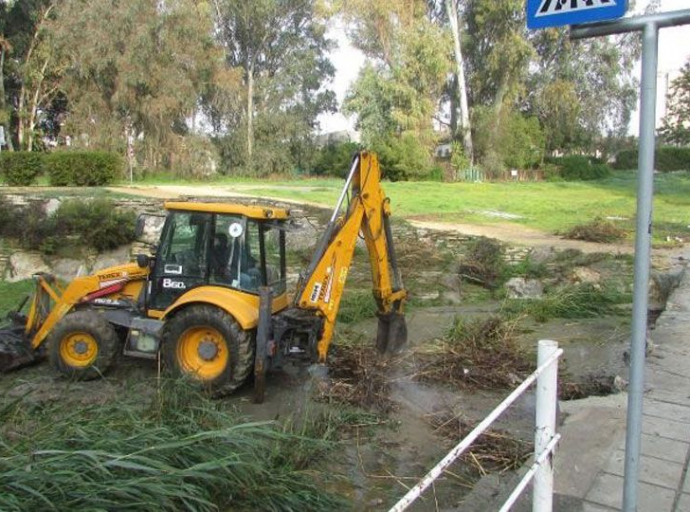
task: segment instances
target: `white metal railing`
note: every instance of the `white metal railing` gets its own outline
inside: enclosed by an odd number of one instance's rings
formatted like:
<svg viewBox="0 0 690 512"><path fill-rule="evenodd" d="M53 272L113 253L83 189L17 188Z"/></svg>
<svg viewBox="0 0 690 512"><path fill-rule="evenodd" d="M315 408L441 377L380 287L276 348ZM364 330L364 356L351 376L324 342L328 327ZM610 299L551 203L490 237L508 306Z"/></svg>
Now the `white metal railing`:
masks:
<svg viewBox="0 0 690 512"><path fill-rule="evenodd" d="M553 480L552 454L560 438L555 432L556 421L558 358L563 354L563 350L558 348L558 343L551 340L540 340L538 346L538 368L528 377L413 487L388 512L401 512L407 509L459 456L463 454L480 435L536 381L536 398L534 463L501 508L500 512L506 512L510 509L530 481L534 478L533 495L533 512L552 512Z"/></svg>

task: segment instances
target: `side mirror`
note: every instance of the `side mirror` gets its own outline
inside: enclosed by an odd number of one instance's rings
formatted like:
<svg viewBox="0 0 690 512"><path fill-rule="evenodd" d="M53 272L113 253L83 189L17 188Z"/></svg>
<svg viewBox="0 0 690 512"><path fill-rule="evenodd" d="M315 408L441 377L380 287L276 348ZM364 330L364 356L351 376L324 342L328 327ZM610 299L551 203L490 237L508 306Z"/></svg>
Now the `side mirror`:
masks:
<svg viewBox="0 0 690 512"><path fill-rule="evenodd" d="M151 257L145 254L138 254L136 255L136 259L137 265L141 268L148 268L151 262Z"/></svg>
<svg viewBox="0 0 690 512"><path fill-rule="evenodd" d="M145 218L143 214L140 214L137 218L136 222L135 231L135 238L138 239L143 235L146 222Z"/></svg>

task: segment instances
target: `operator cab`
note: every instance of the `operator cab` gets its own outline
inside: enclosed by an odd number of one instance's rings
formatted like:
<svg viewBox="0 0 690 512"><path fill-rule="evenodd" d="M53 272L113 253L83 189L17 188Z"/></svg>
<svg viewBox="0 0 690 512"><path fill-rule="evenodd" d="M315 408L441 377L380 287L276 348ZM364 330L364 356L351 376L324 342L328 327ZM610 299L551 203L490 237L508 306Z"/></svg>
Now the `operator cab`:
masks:
<svg viewBox="0 0 690 512"><path fill-rule="evenodd" d="M285 233L289 214L287 210L218 203L169 202L164 205L169 212L163 228L150 281L148 308L163 311L185 292L195 287L205 285L225 287L256 296L260 286L271 286L274 298L286 292Z"/></svg>

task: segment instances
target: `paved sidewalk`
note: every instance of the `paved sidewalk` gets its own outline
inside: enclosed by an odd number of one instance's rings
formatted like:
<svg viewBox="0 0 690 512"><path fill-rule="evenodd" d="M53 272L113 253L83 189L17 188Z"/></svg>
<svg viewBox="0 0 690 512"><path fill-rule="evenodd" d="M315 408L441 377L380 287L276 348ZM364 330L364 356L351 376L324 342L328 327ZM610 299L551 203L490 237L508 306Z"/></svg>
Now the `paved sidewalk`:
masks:
<svg viewBox="0 0 690 512"><path fill-rule="evenodd" d="M638 502L638 512L690 512L690 473L688 469L690 457L690 270L685 272L680 284L671 297L652 334L656 346L647 361L645 388L642 448ZM627 393L614 396L562 404L563 411L570 413L561 429L563 439L555 459L556 471L556 492L562 497L575 498L580 504L575 509L591 512L620 510L622 501L625 448L625 414L627 406Z"/></svg>

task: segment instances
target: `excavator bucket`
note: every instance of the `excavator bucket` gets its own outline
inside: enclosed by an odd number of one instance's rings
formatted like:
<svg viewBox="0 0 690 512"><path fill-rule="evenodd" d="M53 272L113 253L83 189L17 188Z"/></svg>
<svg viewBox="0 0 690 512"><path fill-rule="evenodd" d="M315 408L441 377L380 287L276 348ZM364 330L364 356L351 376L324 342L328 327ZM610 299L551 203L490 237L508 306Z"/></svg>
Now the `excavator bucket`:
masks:
<svg viewBox="0 0 690 512"><path fill-rule="evenodd" d="M379 315L376 345L379 353L386 355L393 355L398 353L407 345L407 327L405 317L402 313L392 311L388 313Z"/></svg>
<svg viewBox="0 0 690 512"><path fill-rule="evenodd" d="M33 363L38 359L36 351L32 347L24 335L24 328L19 326L0 327L0 373L4 373Z"/></svg>

